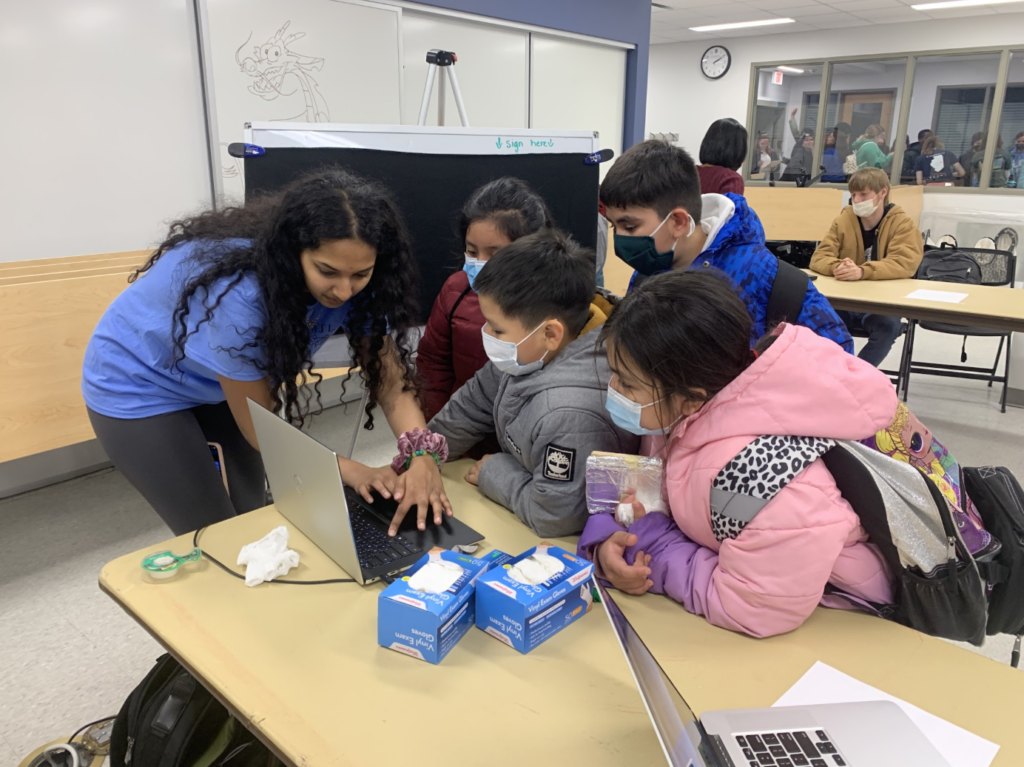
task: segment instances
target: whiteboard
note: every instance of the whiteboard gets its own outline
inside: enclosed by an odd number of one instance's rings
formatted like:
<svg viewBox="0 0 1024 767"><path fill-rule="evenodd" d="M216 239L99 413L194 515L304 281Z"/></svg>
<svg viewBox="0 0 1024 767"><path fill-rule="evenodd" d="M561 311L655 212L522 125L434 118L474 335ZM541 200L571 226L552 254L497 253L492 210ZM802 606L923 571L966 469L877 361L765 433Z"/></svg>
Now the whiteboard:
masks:
<svg viewBox="0 0 1024 767"><path fill-rule="evenodd" d="M436 154L482 155L555 154L591 154L604 146L594 131L510 129L388 125L345 125L259 122L250 124L245 133L245 141L267 148L307 148L322 147L357 148Z"/></svg>
<svg viewBox="0 0 1024 767"><path fill-rule="evenodd" d="M402 123L417 124L428 67L425 59L426 51L435 48L454 51L458 58L454 69L471 126L528 127L529 32L521 30L432 14L416 13L405 10L402 21L403 56L404 68L403 78ZM443 76L446 92L446 125L461 125L447 76ZM426 125L437 125L437 82L433 85Z"/></svg>
<svg viewBox="0 0 1024 767"><path fill-rule="evenodd" d="M531 127L535 129L555 128L598 130L602 147L614 150L617 158L622 152L624 116L626 51L621 48L532 34ZM601 166L602 177L612 163L606 163Z"/></svg>
<svg viewBox="0 0 1024 767"><path fill-rule="evenodd" d="M160 242L166 234L166 221L210 203L210 190L198 60L190 3L128 0L23 2L3 0L0 15L0 56L6 64L0 142L4 147L3 182L0 186L0 218L5 223L0 262L73 256L140 249Z"/></svg>
<svg viewBox="0 0 1024 767"><path fill-rule="evenodd" d="M401 115L401 77L400 54L401 8L351 0L288 0L204 0L204 55L212 146L217 147L215 167L218 193L240 201L244 192L242 161L227 155L227 144L242 140L246 122L257 120L269 121L398 123Z"/></svg>

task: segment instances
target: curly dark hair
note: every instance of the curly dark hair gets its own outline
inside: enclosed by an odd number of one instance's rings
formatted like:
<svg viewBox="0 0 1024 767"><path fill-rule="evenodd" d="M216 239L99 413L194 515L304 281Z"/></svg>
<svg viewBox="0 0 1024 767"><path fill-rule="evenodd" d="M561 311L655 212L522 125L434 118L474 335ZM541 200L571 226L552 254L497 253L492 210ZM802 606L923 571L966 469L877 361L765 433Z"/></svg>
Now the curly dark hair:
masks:
<svg viewBox="0 0 1024 767"><path fill-rule="evenodd" d="M307 287L300 259L302 251L316 249L329 240L357 239L377 250L374 270L366 287L351 298L347 324L354 368L359 367L369 392L365 410L367 430L373 428L373 412L382 389L390 384L381 359L393 337L402 369L402 391L414 391L411 331L415 327L417 270L406 228L394 199L385 186L332 166L300 177L280 192L250 201L243 206L202 212L172 223L167 237L150 258L129 280L134 281L170 250L186 242L196 241L195 257L203 270L186 284L173 314L174 365L184 360L186 339L204 322L209 322L225 294L236 287L248 273L256 276L267 311L267 321L248 346L262 349L261 371L268 377L273 404L291 423L302 426L310 414L312 393L298 385L298 376L312 366L307 312L313 299ZM189 332L188 319L195 296L206 310L205 315ZM321 375L311 373L319 413ZM207 292L217 282L225 286L210 302Z"/></svg>

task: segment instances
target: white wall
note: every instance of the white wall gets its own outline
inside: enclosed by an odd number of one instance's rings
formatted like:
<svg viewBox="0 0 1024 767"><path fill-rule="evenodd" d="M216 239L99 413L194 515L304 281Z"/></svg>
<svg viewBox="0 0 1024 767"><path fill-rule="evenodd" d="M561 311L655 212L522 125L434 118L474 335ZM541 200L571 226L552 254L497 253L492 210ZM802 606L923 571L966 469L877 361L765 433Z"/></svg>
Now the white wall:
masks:
<svg viewBox="0 0 1024 767"><path fill-rule="evenodd" d="M189 1L138 2L134 0L19 2L4 0L0 25L0 57L6 64L3 111L0 120L0 145L5 148L3 182L0 186L0 220L4 221L0 261L58 257L143 248L159 242L165 231L164 221L209 202L209 177L196 41Z"/></svg>
<svg viewBox="0 0 1024 767"><path fill-rule="evenodd" d="M529 35L526 31L431 14L421 14L405 11L402 22L403 80L402 123L416 125L428 71L425 55L428 50L438 48L455 51L458 56L455 71L470 125L480 127L524 128L528 126ZM445 121L448 126L461 125L453 94L443 70L435 76L444 80L446 90ZM437 125L437 86L434 82L426 125Z"/></svg>
<svg viewBox="0 0 1024 767"><path fill-rule="evenodd" d="M532 38L531 79L532 90L530 124L532 128L597 130L599 134L602 148L612 149L617 157L623 152L624 102L626 67L626 53L624 49L534 34ZM600 170L602 179L613 163L601 163Z"/></svg>
<svg viewBox="0 0 1024 767"><path fill-rule="evenodd" d="M746 124L750 69L753 62L801 60L829 57L901 53L913 50L953 49L974 46L1024 45L1024 17L1024 13L993 17L989 16L858 27L835 31L749 37L721 40L711 36L701 42L652 45L647 106L647 132L678 132L680 145L696 153L708 126L717 118L732 117ZM732 52L733 62L729 72L718 81L707 80L699 71L698 63L704 51L712 44L722 44ZM933 104L925 105L929 122ZM910 132L916 134L913 118Z"/></svg>
<svg viewBox="0 0 1024 767"><path fill-rule="evenodd" d="M0 145L7 149L0 188L0 221L5 223L0 262L72 256L152 247L163 238L169 221L210 204L210 176L193 0L53 0L35 3L0 0L0 57L18 72L7 78L0 128ZM529 115L530 32L434 12L424 5L421 10L403 9L402 38L403 61L398 60L397 28L385 33L363 21L352 22L356 31L395 49L395 76L401 71L403 97L399 105L397 82L374 93L332 96L330 119L335 122L416 123L427 67L423 56L429 47L446 47L460 52L459 79L471 126L555 128L567 126L599 130L617 152L621 149L625 82L624 49L539 34L533 74L540 98ZM239 72L234 48L250 34L263 41L289 19L294 22L288 33L305 33L295 50L318 58L325 49L314 20L300 18L298 5L282 16L269 0L261 5L266 24L258 24L245 14L229 20L238 30L238 39L211 51L213 70L224 64L220 78L212 71L216 101L226 101L226 73L234 75L243 101L231 120L232 127L252 119L279 119L277 113L240 117L256 99L247 89L250 77ZM371 79L359 70L364 57L349 62L349 80L365 90ZM247 0L218 0L208 13L245 5ZM328 11L370 12L369 7L327 3ZM447 123L458 125L458 115L449 91ZM237 163L222 152L221 164L238 174ZM436 123L436 94L427 124ZM209 18L211 38L216 36L217 18ZM315 70L322 87L327 75Z"/></svg>

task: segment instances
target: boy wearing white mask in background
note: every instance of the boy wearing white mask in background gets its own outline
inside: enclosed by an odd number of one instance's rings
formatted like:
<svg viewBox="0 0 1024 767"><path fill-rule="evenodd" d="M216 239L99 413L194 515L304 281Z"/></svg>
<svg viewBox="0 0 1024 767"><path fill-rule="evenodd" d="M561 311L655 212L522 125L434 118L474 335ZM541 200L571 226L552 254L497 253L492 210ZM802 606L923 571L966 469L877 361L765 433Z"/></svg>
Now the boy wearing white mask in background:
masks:
<svg viewBox="0 0 1024 767"><path fill-rule="evenodd" d="M849 180L851 202L834 221L813 255L809 266L813 271L845 281L913 278L923 258L923 239L913 219L899 206L889 202L889 179L885 172L877 168L867 168L856 172ZM901 321L898 317L843 311L836 312L851 331L860 329L868 333L868 342L857 356L876 366L883 361L899 334Z"/></svg>
<svg viewBox="0 0 1024 767"><path fill-rule="evenodd" d="M578 246L568 235L546 228L502 248L484 266L473 284L486 322L481 333L490 362L456 392L428 427L447 439L451 457L461 456L489 432L497 435L502 452L482 457L465 477L489 498L510 509L540 536L553 537L580 533L586 522L585 461L593 451L637 454L640 438L613 425L603 402L611 375L605 351L596 348L596 332L612 310L612 303L596 287L593 253Z"/></svg>

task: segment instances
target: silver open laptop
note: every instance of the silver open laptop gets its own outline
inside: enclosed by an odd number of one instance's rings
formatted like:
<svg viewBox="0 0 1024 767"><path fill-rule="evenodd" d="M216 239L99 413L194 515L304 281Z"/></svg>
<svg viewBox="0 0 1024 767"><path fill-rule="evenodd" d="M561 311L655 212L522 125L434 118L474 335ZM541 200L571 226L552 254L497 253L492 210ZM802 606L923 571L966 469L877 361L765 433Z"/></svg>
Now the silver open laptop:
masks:
<svg viewBox="0 0 1024 767"><path fill-rule="evenodd" d="M598 583L601 598L670 766L691 767L951 767L898 705L887 701L705 712L699 721L605 588Z"/></svg>
<svg viewBox="0 0 1024 767"><path fill-rule="evenodd" d="M389 538L387 531L397 507L397 502L379 497L371 504L343 483L336 453L249 398L249 407L276 509L359 583L366 584L395 575L409 568L427 551L436 546L447 548L479 542L484 537L455 518L446 518L441 525L434 525L431 518L424 531L417 530L415 508L407 514L397 536Z"/></svg>

